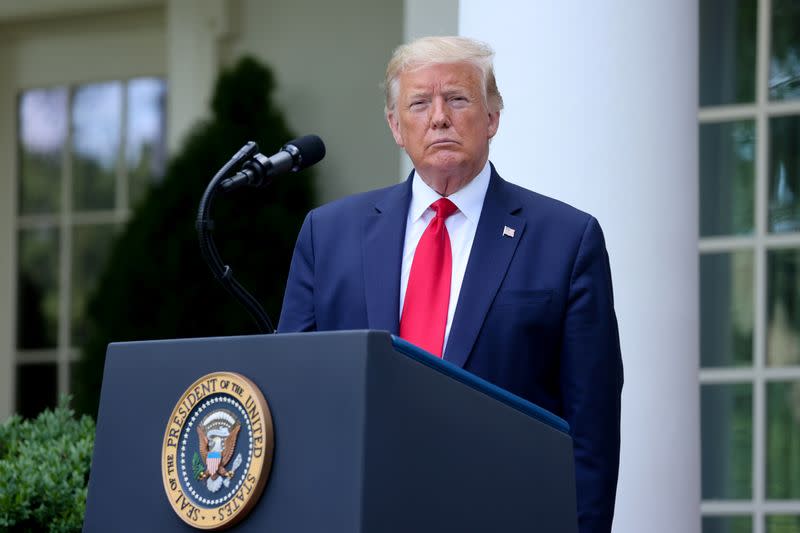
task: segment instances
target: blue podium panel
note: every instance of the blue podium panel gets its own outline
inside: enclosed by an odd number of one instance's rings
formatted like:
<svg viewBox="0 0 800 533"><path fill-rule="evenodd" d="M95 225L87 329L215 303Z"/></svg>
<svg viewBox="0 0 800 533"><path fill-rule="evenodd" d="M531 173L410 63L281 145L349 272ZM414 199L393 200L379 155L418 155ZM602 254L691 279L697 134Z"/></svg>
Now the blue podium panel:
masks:
<svg viewBox="0 0 800 533"><path fill-rule="evenodd" d="M572 442L562 420L471 375L461 369L418 350L418 354L405 354L387 348L382 339L375 337L370 352L367 385L367 417L364 501L364 531L385 533L419 531L577 532ZM539 411L544 421L532 418L531 411Z"/></svg>
<svg viewBox="0 0 800 533"><path fill-rule="evenodd" d="M480 380L472 382L455 368L393 341L387 333L359 331L119 343L108 346L84 531L191 531L171 508L162 485L161 446L171 411L187 387L204 374L222 371L241 373L255 383L269 402L275 430L274 464L265 491L249 515L233 531L321 532L534 531L577 532L571 440L556 418L538 417L532 405L494 390Z"/></svg>

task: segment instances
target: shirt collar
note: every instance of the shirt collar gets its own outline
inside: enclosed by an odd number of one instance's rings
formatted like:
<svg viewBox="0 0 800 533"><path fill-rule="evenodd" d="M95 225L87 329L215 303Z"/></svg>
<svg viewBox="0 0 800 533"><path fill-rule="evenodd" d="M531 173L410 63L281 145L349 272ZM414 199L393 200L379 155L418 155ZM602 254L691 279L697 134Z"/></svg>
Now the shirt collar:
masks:
<svg viewBox="0 0 800 533"><path fill-rule="evenodd" d="M489 160L476 177L464 187L448 197L465 216L469 220L477 225L490 180L491 170ZM433 202L443 197L425 183L416 170L412 179L412 197L409 211L411 223L421 217Z"/></svg>

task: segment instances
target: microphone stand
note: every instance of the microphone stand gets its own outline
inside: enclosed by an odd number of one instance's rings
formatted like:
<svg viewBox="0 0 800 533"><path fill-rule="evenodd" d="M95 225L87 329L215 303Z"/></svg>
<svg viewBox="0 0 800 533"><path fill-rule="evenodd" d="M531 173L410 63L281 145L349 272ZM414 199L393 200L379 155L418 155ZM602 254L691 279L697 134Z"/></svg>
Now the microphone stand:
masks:
<svg viewBox="0 0 800 533"><path fill-rule="evenodd" d="M244 306L250 316L256 323L261 333L275 333L276 331L269 317L258 301L234 278L232 269L222 261L211 234L214 224L209 215L213 199L219 188L220 182L230 173L231 169L238 167L243 160L250 158L258 152L258 145L253 142L247 142L217 173L210 181L200 201L196 222L196 226L201 254L211 270L214 277L225 289L232 296Z"/></svg>

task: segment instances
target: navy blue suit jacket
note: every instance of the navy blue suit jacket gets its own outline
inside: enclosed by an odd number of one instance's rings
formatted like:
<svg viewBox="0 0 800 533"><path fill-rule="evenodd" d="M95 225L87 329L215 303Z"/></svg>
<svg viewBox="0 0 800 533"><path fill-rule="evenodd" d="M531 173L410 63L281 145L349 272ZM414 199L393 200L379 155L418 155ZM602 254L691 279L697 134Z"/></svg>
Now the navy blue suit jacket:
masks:
<svg viewBox="0 0 800 533"><path fill-rule="evenodd" d="M568 420L574 441L579 524L581 533L606 533L611 530L619 462L620 410L622 366L608 258L601 228L593 217L567 205L502 180L493 168L444 355L445 359ZM377 329L398 333L401 260L412 179L395 186L347 197L311 211L302 226L293 256L278 331ZM503 236L504 226L514 229L514 237Z"/></svg>

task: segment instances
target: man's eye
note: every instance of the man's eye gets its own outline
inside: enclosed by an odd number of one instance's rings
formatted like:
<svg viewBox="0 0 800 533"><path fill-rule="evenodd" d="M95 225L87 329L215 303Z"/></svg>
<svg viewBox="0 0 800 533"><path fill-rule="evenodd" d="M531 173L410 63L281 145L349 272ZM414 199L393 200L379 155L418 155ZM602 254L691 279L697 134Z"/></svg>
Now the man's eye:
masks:
<svg viewBox="0 0 800 533"><path fill-rule="evenodd" d="M423 107L426 103L427 102L420 100L416 100L418 101L412 101L409 107L412 109L419 109Z"/></svg>

